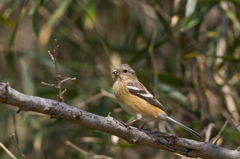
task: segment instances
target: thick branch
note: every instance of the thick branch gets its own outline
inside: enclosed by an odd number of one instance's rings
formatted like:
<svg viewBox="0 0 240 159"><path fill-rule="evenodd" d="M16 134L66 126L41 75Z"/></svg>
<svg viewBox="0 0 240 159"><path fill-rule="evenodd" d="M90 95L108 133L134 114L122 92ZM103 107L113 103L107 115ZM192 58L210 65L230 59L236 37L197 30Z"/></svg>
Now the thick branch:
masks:
<svg viewBox="0 0 240 159"><path fill-rule="evenodd" d="M207 159L235 159L240 158L240 151L236 150L230 150L213 145L209 143L204 142L200 142L188 139L178 137L170 134L158 132L154 132L138 129L131 126L130 133L128 133L126 128L123 126L116 120L110 116L106 117L99 116L85 111L68 105L64 103L52 100L42 98L38 97L30 96L23 94L15 90L9 86L5 83L0 83L0 102L12 105L18 107L24 111L31 111L40 113L48 115L54 118L61 118L87 127L91 129L102 131L107 133L115 135L131 143L145 145L161 149L191 157L201 157Z"/></svg>

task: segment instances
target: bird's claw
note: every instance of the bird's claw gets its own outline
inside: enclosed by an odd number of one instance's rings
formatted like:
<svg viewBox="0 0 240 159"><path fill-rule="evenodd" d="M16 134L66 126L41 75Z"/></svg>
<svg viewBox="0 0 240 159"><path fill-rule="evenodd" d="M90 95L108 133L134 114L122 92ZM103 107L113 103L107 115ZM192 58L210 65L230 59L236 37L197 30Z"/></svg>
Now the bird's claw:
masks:
<svg viewBox="0 0 240 159"><path fill-rule="evenodd" d="M118 120L121 124L127 128L128 134L130 131L130 124L124 123L123 121L119 120Z"/></svg>

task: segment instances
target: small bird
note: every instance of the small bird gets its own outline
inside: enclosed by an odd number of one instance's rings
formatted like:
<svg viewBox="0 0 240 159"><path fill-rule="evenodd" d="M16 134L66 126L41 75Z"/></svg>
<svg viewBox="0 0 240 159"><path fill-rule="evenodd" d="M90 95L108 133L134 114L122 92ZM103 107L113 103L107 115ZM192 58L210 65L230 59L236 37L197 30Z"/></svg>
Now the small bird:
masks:
<svg viewBox="0 0 240 159"><path fill-rule="evenodd" d="M147 90L143 84L139 82L135 74L135 71L127 64L120 64L114 69L112 73L116 76L115 77L113 88L113 91L118 102L124 110L134 117L136 118L136 119L127 124L122 122L127 128L129 132L129 126L135 122L139 120L143 121L144 123L148 122L152 120L159 120L170 121L176 124L190 132L200 138L202 137L198 134L198 133L186 126L168 116L166 111L160 102Z"/></svg>

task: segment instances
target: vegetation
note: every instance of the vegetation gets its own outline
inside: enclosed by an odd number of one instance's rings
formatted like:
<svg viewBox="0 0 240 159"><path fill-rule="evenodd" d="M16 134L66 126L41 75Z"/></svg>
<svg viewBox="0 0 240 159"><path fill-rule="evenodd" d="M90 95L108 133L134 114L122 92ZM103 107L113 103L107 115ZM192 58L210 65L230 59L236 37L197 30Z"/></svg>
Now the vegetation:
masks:
<svg viewBox="0 0 240 159"><path fill-rule="evenodd" d="M57 100L58 90L42 85L42 81L57 84L54 66L47 52L54 50L54 39L58 39L59 51L57 59L58 67L63 79L76 77L76 81L70 81L60 86L68 91L63 95L66 103L101 116L107 116L111 111L111 116L125 122L132 120L131 116L121 109L118 103L112 97L113 76L111 73L115 66L121 63L128 63L136 72L139 79L157 98L164 106L171 117L195 130L204 136L204 141L229 149L236 149L240 144L239 121L240 85L239 80L240 72L240 35L240 3L236 0L223 1L219 0L174 0L166 1L162 0L138 1L130 0L126 1L114 0L110 1L98 0L35 0L2 0L0 4L0 82L9 82L10 86L26 94ZM145 146L129 144L120 138L117 142L115 137L109 134L93 130L59 119L51 119L47 116L35 113L25 112L15 113L17 109L0 103L0 142L4 145L19 159L20 155L10 135L14 133L19 146L26 158L86 158L90 154L104 155L115 158L180 158L175 154ZM152 122L147 125L152 130L174 133L181 137L198 140L193 135L171 123ZM0 158L12 158L0 147ZM71 142L84 151L78 152L70 146ZM137 122L133 126L140 127L143 122Z"/></svg>

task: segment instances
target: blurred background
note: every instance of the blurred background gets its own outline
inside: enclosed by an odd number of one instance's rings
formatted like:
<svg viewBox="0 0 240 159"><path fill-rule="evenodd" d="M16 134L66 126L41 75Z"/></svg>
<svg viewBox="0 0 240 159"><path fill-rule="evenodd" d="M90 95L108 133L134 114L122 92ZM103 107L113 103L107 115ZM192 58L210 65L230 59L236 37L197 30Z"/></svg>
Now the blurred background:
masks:
<svg viewBox="0 0 240 159"><path fill-rule="evenodd" d="M239 121L240 85L239 81L240 75L240 2L236 0L223 1L219 0L126 0L4 0L0 0L0 82L9 82L11 87L26 94L57 100L57 91L41 84L42 81L56 84L54 65L51 61L47 52L54 50L54 39L57 39L60 46L57 60L62 79L69 77L76 77L77 81L70 81L61 86L68 91L64 95L66 103L98 115L107 116L110 111L114 118L127 122L132 120L131 116L121 109L112 94L113 77L111 73L114 67L121 63L128 63L136 72L139 79L157 98L165 107L171 117L188 126L204 136L203 141L213 143L228 149L236 149L240 144ZM103 155L118 159L171 158L182 158L175 154L162 150L140 145L131 145L123 140L102 132L91 130L85 127L59 119L51 119L47 116L31 112L23 112L16 114L17 108L9 105L0 104L0 140L16 157L21 158L10 135L13 131L15 133L21 149L27 158L65 159L78 158L90 158L65 144L67 139L89 154ZM177 134L177 136L199 140L190 133L171 123L157 122L151 122L144 128ZM9 159L9 155L0 147L0 158ZM143 123L139 121L133 125L139 128Z"/></svg>

